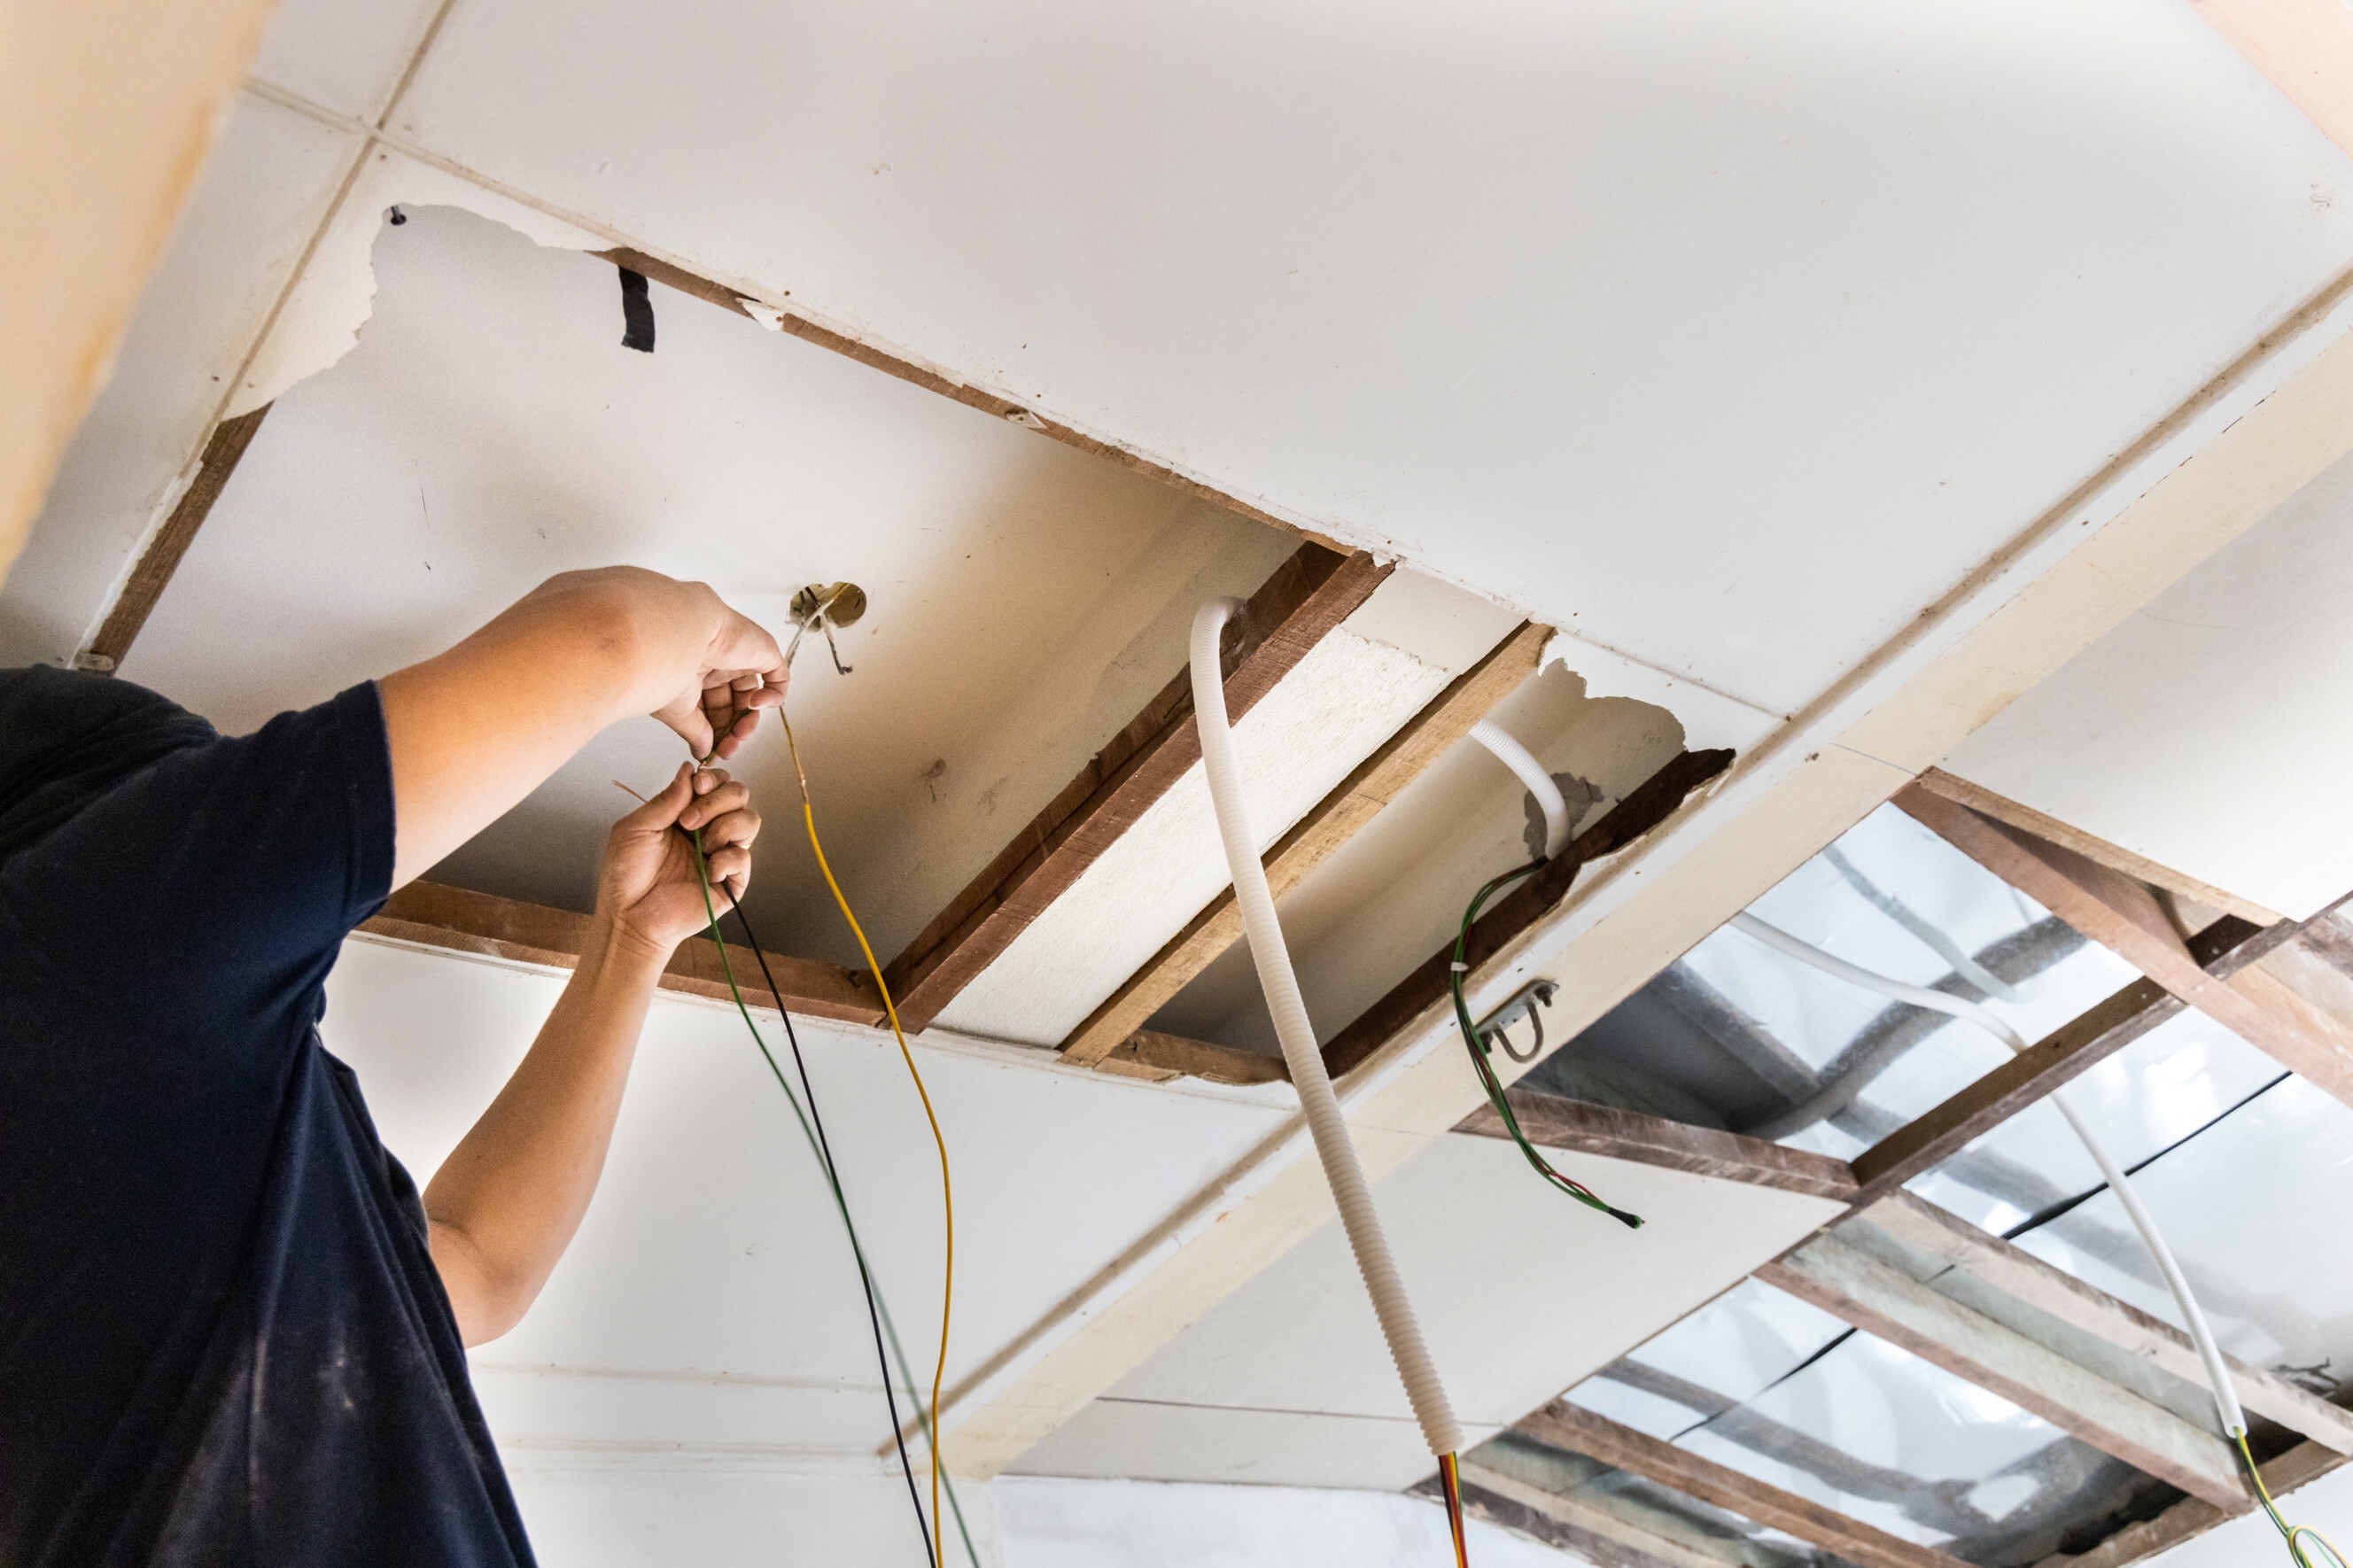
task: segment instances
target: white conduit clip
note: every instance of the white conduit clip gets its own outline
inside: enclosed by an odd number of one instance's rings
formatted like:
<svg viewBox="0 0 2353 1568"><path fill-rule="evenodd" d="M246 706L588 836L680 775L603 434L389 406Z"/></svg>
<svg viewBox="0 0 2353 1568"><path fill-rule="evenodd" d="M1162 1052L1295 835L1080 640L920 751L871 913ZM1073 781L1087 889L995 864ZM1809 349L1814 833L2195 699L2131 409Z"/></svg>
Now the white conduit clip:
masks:
<svg viewBox="0 0 2353 1568"><path fill-rule="evenodd" d="M1198 729L1208 782L1247 941L1309 1129L1379 1324L1430 1451L1440 1458L1460 1452L1462 1436L1429 1354L1389 1250L1302 999L1247 812L1222 685L1220 636L1228 618L1243 606L1240 599L1221 598L1202 605L1191 627L1190 670Z"/></svg>
<svg viewBox="0 0 2353 1568"><path fill-rule="evenodd" d="M2072 1104L2064 1089L2050 1095L2126 1213L2177 1303L2205 1370L2224 1435L2234 1439L2248 1430L2232 1379L2207 1321L2178 1262L2127 1177ZM2003 1020L1980 1005L1932 989L1910 984L1856 966L1743 911L1729 921L1734 928L1784 954L1859 987L1962 1019L1988 1032L2020 1055L2030 1049L2029 1043Z"/></svg>
<svg viewBox="0 0 2353 1568"><path fill-rule="evenodd" d="M1565 801L1557 785L1536 758L1516 739L1495 724L1483 719L1473 725L1469 734L1513 772L1537 800L1546 826L1545 853L1547 859L1557 856L1567 842L1569 825Z"/></svg>

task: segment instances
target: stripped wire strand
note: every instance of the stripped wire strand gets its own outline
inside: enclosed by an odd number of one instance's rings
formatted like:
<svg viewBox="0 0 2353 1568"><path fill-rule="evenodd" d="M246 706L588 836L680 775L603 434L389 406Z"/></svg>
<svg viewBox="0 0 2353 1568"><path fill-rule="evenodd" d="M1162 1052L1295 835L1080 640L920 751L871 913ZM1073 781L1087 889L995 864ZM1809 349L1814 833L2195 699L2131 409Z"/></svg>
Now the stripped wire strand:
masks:
<svg viewBox="0 0 2353 1568"><path fill-rule="evenodd" d="M1557 1190L1634 1229L1644 1224L1640 1216L1610 1205L1587 1187L1556 1171L1528 1142L1488 1058L1491 1047L1480 1035L1468 1005L1464 989L1471 931L1483 906L1498 890L1541 870L1547 861L1542 857L1484 883L1472 899L1461 924L1449 976L1450 991L1458 1023L1473 1067L1493 1108L1531 1166Z"/></svg>

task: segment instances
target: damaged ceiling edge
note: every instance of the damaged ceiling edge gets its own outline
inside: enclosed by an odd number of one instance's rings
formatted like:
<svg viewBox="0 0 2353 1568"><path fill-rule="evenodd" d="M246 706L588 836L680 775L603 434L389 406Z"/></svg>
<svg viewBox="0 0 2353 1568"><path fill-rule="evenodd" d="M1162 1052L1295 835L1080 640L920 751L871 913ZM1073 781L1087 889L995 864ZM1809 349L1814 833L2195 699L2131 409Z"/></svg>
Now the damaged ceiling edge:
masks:
<svg viewBox="0 0 2353 1568"><path fill-rule="evenodd" d="M332 365L352 348L373 307L373 252L384 212L396 205L450 205L501 223L553 249L631 251L735 296L735 309L768 331L786 331L790 321L805 323L839 351L951 396L965 389L1011 407L1033 412L1039 399L998 390L782 291L740 280L584 215L569 211L464 166L399 133L342 115L257 76L244 89L267 101L366 139L363 170L338 203L314 249L322 254L333 239L335 284L332 291L304 289L318 257L299 270L285 307L266 332L225 412L228 417L270 401L294 384ZM1411 559L1386 537L1357 543L1347 529L1298 517L1267 497L1240 495L1185 466L1058 412L1051 420L1069 443L1169 479L1236 512L1345 550L1362 550L1386 563Z"/></svg>

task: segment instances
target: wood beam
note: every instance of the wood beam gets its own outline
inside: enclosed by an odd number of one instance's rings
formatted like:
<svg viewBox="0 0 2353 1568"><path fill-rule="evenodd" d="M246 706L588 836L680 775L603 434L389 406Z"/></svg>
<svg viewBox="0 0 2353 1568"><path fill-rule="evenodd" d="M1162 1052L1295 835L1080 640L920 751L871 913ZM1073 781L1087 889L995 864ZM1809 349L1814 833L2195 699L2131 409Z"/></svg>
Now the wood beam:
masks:
<svg viewBox="0 0 2353 1568"><path fill-rule="evenodd" d="M902 1022L911 1032L923 1028L1198 760L1200 753L1187 672L1182 669L890 964L885 972ZM1229 624L1224 643L1225 688L1230 717L1237 723L1333 629L1366 599L1393 569L1361 552L1345 556L1311 542L1287 560Z"/></svg>
<svg viewBox="0 0 2353 1568"><path fill-rule="evenodd" d="M2136 1040L2183 1009L2183 1005L2153 980L2137 981L1968 1085L1856 1157L1852 1164L1859 1184L1854 1202L1866 1205L1908 1183Z"/></svg>
<svg viewBox="0 0 2353 1568"><path fill-rule="evenodd" d="M270 409L266 405L217 424L205 445L195 474L164 523L147 542L121 592L79 662L83 668L111 673L121 663Z"/></svg>
<svg viewBox="0 0 2353 1568"><path fill-rule="evenodd" d="M2081 1553L2060 1552L2042 1559L2034 1568L2127 1568L2156 1557L2237 1517L2193 1496L2175 1503L2154 1519L2129 1525ZM2258 1467L2273 1497L2282 1497L2348 1464L2347 1458L2317 1443L2306 1442Z"/></svg>
<svg viewBox="0 0 2353 1568"><path fill-rule="evenodd" d="M2076 852L1991 819L1915 784L1896 793L1896 805L2089 938L2108 947L2169 991L2346 1103L2353 1104L2353 1020L2340 1020L2312 1005L2277 976L2254 966L2225 979L2211 974L2199 963L2147 885Z"/></svg>
<svg viewBox="0 0 2353 1568"><path fill-rule="evenodd" d="M1844 1161L1723 1131L1693 1126L1646 1114L1593 1104L1522 1087L1505 1092L1524 1134L1538 1147L1577 1152L1849 1202L1858 1190L1853 1172ZM1482 1106L1456 1126L1456 1132L1501 1139L1511 1136L1493 1106Z"/></svg>
<svg viewBox="0 0 2353 1568"><path fill-rule="evenodd" d="M1728 749L1680 752L1584 832L1540 871L1493 904L1472 927L1466 959L1474 970L1515 941L1567 900L1582 868L1628 847L1670 817L1692 793L1726 770L1734 756ZM1353 1069L1446 995L1455 950L1449 942L1338 1033L1323 1049L1328 1070L1335 1079Z"/></svg>
<svg viewBox="0 0 2353 1568"><path fill-rule="evenodd" d="M1245 1051L1234 1047L1146 1030L1137 1030L1112 1052L1093 1065L1103 1071L1161 1081L1191 1075L1217 1083L1243 1086L1290 1080L1283 1058Z"/></svg>
<svg viewBox="0 0 2353 1568"><path fill-rule="evenodd" d="M1712 1550L1655 1532L1581 1499L1560 1495L1482 1465L1462 1461L1459 1468L1466 1510L1574 1552L1598 1568L1744 1568L1742 1559L1724 1550Z"/></svg>
<svg viewBox="0 0 2353 1568"><path fill-rule="evenodd" d="M356 928L361 934L462 953L562 969L575 968L594 934L594 919L589 916L420 880L397 889L378 914ZM879 1026L883 1010L870 975L834 964L770 953L767 963L783 992L781 1005L793 1013ZM659 984L663 990L723 1001L732 1000L718 947L705 937L681 942ZM772 1005L757 965L746 952L733 954L745 1002L758 1008Z"/></svg>
<svg viewBox="0 0 2353 1568"><path fill-rule="evenodd" d="M1527 622L1451 685L1336 787L1269 851L1263 859L1270 888L1278 900L1294 889L1506 697L1534 675L1553 629ZM1081 1025L1061 1046L1066 1059L1090 1065L1110 1055L1243 934L1230 886Z"/></svg>
<svg viewBox="0 0 2353 1568"><path fill-rule="evenodd" d="M1345 553L1347 547L1125 448L1098 439L1041 416L1015 402L887 353L674 264L627 247L590 253L673 289L932 392L1139 473L1228 510Z"/></svg>
<svg viewBox="0 0 2353 1568"><path fill-rule="evenodd" d="M2091 1334L2202 1389L2207 1386L2207 1375L2190 1338L2180 1330L2077 1279L2043 1260L1912 1194L1898 1192L1863 1211L1860 1220L1910 1247L1947 1262L2035 1309ZM2353 1413L2267 1372L2226 1355L2225 1361L2243 1407L2343 1454L2353 1455Z"/></svg>
<svg viewBox="0 0 2353 1568"><path fill-rule="evenodd" d="M2158 863L1957 775L1932 767L1916 781L1923 790L2041 839L2059 845L2121 874L2260 927L2274 924L2284 917L2270 910Z"/></svg>
<svg viewBox="0 0 2353 1568"><path fill-rule="evenodd" d="M111 368L142 289L197 181L275 6L272 0L36 0L8 5L0 54L0 208L11 217L9 243L0 247L0 298L10 302L0 334L0 582L29 535L58 463Z"/></svg>
<svg viewBox="0 0 2353 1568"><path fill-rule="evenodd" d="M1534 1441L1593 1458L1827 1550L1862 1568L1960 1568L1959 1561L1942 1552L1913 1543L1725 1466L1615 1422L1561 1399L1514 1426L1512 1431Z"/></svg>
<svg viewBox="0 0 2353 1568"><path fill-rule="evenodd" d="M2229 1512L2243 1511L2254 1506L2240 1477L2233 1450L2218 1436L2084 1368L2047 1346L1910 1278L1832 1233L1817 1238L1757 1272L1756 1276L2029 1411L2091 1445Z"/></svg>

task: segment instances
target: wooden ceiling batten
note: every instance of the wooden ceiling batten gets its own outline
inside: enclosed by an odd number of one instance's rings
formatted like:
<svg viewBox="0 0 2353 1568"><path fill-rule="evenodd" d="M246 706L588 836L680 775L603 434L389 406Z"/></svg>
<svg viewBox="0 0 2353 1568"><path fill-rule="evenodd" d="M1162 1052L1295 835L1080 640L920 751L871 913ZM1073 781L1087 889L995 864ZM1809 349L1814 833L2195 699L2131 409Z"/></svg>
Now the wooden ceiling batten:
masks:
<svg viewBox="0 0 2353 1568"><path fill-rule="evenodd" d="M1509 694L1535 675L1552 629L1527 622L1452 683L1335 789L1267 852L1264 859L1270 889L1278 900L1293 889ZM1067 1060L1090 1065L1118 1050L1149 1018L1242 936L1239 912L1230 885L1073 1032L1061 1047Z"/></svg>
<svg viewBox="0 0 2353 1568"><path fill-rule="evenodd" d="M1756 1278L1999 1395L2093 1446L2220 1508L2241 1512L2253 1508L2229 1444L2173 1412L2131 1392L2025 1334L1933 1289L1831 1232L1757 1271Z"/></svg>
<svg viewBox="0 0 2353 1568"><path fill-rule="evenodd" d="M914 1031L925 1027L1045 909L1075 884L1083 872L1200 758L1188 672L1182 668L889 965L885 973L903 1026ZM1279 567L1227 626L1224 659L1229 711L1236 723L1371 594L1394 568L1361 552L1346 555L1308 542Z"/></svg>
<svg viewBox="0 0 2353 1568"><path fill-rule="evenodd" d="M1897 1193L1862 1213L1862 1222L1971 1275L2013 1298L2089 1333L2187 1383L2204 1388L2207 1375L2191 1339L2175 1326L2097 1289L2042 1259L1908 1193ZM2244 1407L2344 1454L2353 1455L2353 1414L2267 1372L2225 1355L2235 1388Z"/></svg>
<svg viewBox="0 0 2353 1568"><path fill-rule="evenodd" d="M109 672L119 668L272 406L265 405L248 413L217 423L205 445L195 474L163 524L148 541L96 634L77 661L84 668Z"/></svg>
<svg viewBox="0 0 2353 1568"><path fill-rule="evenodd" d="M574 968L594 935L594 917L421 880L396 889L379 913L357 928L360 934L481 957L565 969ZM832 963L769 953L769 968L783 989L782 1005L792 1012L876 1027L882 1020L882 1006L868 975ZM705 937L681 942L659 984L662 989L725 1002L733 998L717 945ZM773 1005L755 963L739 950L735 979L748 1005L765 1009Z"/></svg>
<svg viewBox="0 0 2353 1568"><path fill-rule="evenodd" d="M1733 1133L1676 1122L1651 1115L1587 1102L1517 1086L1505 1092L1525 1136L1535 1146L1592 1154L1843 1201L1852 1200L1859 1188L1853 1173L1845 1161ZM1456 1126L1456 1132L1505 1140L1511 1136L1493 1106L1481 1108Z"/></svg>
<svg viewBox="0 0 2353 1568"><path fill-rule="evenodd" d="M1513 1433L1552 1447L1580 1454L1825 1549L1862 1568L1962 1568L1957 1558L1900 1538L1561 1399L1514 1426Z"/></svg>
<svg viewBox="0 0 2353 1568"><path fill-rule="evenodd" d="M1898 807L2093 940L2105 945L2168 991L2340 1100L2353 1105L2353 1022L2313 1004L2279 973L2262 964L2250 965L2227 977L2210 973L2192 952L2147 885L2081 853L1994 819L1915 784L1894 796Z"/></svg>

